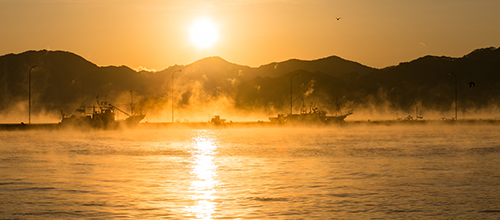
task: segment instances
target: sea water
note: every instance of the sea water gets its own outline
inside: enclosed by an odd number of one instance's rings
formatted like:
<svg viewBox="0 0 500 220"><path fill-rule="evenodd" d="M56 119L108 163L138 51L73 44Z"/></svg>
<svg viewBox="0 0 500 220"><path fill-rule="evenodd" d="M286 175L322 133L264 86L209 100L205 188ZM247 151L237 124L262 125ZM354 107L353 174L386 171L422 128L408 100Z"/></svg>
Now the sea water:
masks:
<svg viewBox="0 0 500 220"><path fill-rule="evenodd" d="M97 219L284 219L328 219L485 218L500 219L500 125L434 125L394 126L377 125L373 126L349 125L351 126L244 128L233 127L200 129L186 128L121 130L115 131L0 131L0 219L66 219L70 218Z"/></svg>

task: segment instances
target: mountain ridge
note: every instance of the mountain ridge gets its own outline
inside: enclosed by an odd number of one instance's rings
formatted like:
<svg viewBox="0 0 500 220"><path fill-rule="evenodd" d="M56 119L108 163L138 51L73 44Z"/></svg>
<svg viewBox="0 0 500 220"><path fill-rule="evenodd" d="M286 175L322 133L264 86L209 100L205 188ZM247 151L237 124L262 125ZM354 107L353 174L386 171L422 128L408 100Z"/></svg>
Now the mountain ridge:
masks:
<svg viewBox="0 0 500 220"><path fill-rule="evenodd" d="M178 108L197 110L196 106L213 105L203 111L224 111L220 104L221 100L228 105L226 109L257 110L270 114L289 111L290 75L301 72L301 76L293 78L294 102L298 112L301 105L308 103L318 103L330 109L339 101L348 108L358 109L363 108L389 109L408 112L418 106L423 110L446 112L452 108L454 87L453 80L449 73L454 73L457 77L460 105L467 111L480 108L499 107L500 93L497 88L500 84L500 49L493 47L477 49L461 57L434 56L428 55L380 69L370 67L335 56L331 56L313 60L304 60L292 59L281 62L274 62L256 67L252 67L232 63L218 56L203 58L187 65L175 65L160 71L152 72L134 70L126 66L99 66L74 53L63 51L28 51L18 54L7 54L0 57L0 112L14 111L28 101L28 70L35 65L39 66L32 71L33 108L35 112L45 112L63 110L68 113L82 103L92 103L97 95L110 101L121 102L129 99L131 89L139 102L138 108L144 111L164 111L174 95ZM469 82L474 82L475 87L471 88L467 87ZM172 82L175 82L175 90L172 95Z"/></svg>

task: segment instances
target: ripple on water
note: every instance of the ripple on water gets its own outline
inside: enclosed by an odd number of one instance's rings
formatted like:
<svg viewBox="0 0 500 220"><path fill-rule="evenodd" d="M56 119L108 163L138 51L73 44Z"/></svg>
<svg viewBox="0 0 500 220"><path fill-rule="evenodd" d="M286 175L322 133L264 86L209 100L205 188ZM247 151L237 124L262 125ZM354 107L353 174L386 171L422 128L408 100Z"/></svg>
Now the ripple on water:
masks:
<svg viewBox="0 0 500 220"><path fill-rule="evenodd" d="M410 127L396 127L374 126L369 129L358 127L296 130L284 129L218 129L140 130L132 132L101 132L61 135L57 133L33 132L6 137L15 133L1 134L5 139L0 139L0 219L11 219L134 218L212 219L219 218L258 219L283 218L287 219L428 218L500 218L500 195L497 189L500 165L500 127L464 129L454 127L431 130L424 126Z"/></svg>

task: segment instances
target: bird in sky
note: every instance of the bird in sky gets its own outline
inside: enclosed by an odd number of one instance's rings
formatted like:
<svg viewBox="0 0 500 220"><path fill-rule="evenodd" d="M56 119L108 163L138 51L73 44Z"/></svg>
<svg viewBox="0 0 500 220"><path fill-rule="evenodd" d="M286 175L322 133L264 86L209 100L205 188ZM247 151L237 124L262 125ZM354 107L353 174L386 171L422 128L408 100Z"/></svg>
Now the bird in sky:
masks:
<svg viewBox="0 0 500 220"><path fill-rule="evenodd" d="M343 17L336 17L336 19L337 21L341 19Z"/></svg>
<svg viewBox="0 0 500 220"><path fill-rule="evenodd" d="M475 83L474 82L470 82L468 83L469 87L470 88L475 87Z"/></svg>

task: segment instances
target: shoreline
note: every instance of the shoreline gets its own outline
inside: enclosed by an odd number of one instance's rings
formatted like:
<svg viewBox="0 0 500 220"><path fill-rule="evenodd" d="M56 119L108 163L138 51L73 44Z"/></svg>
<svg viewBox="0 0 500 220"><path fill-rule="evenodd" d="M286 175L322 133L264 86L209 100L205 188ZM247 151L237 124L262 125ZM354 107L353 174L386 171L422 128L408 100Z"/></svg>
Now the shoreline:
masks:
<svg viewBox="0 0 500 220"><path fill-rule="evenodd" d="M396 125L500 125L500 120L494 119L472 119L468 120L417 120L389 120L345 121L341 123L329 124L280 124L276 123L259 121L243 122L230 122L216 125L209 122L148 122L140 123L136 126L132 127L121 127L110 130L131 129L160 129L183 128L189 128L202 129L211 128L254 127L336 127L367 125L383 125L387 126ZM42 123L34 124L12 123L7 123L3 124L0 124L0 131L15 131L38 130L64 130L68 129L85 130L107 130L85 127L80 127L64 126L59 123Z"/></svg>

